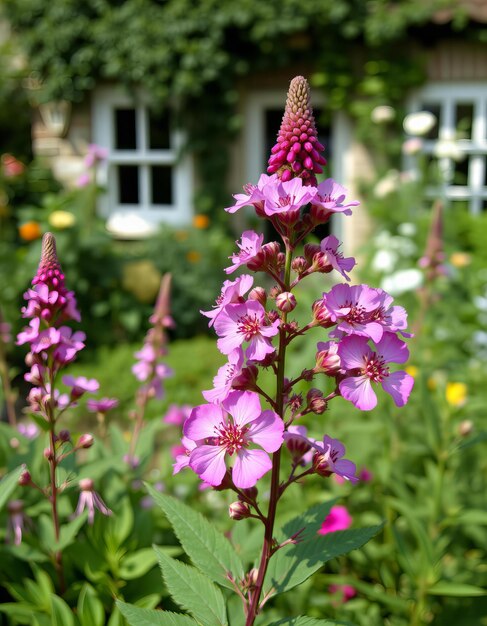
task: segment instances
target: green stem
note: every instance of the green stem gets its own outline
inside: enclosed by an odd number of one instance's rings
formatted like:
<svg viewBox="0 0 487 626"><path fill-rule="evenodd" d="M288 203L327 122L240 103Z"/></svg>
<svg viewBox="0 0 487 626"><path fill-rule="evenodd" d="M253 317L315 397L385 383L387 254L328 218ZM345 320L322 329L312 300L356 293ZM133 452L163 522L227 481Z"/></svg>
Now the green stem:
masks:
<svg viewBox="0 0 487 626"><path fill-rule="evenodd" d="M256 583L251 593L249 605L247 611L246 622L245 626L253 626L254 622L259 611L259 605L268 564L273 552L273 534L278 500L280 496L280 464L281 450L274 452L271 479L271 487L268 513L265 522L264 540ZM276 377L276 397L275 402L276 412L283 420L284 412L284 388L285 358L287 342L286 331L281 327L287 322L287 314L283 312L281 318L281 326L279 334L279 340L278 363ZM286 256L284 280L285 289L289 289L292 255L291 247L286 242Z"/></svg>

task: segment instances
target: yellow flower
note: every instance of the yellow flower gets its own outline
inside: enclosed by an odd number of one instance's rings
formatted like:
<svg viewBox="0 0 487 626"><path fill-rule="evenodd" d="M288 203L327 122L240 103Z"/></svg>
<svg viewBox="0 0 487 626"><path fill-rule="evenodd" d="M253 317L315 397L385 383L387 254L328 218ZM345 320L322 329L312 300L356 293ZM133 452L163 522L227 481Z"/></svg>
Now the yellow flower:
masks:
<svg viewBox="0 0 487 626"><path fill-rule="evenodd" d="M186 254L186 259L191 263L198 263L201 259L201 253L197 251L193 250L191 250Z"/></svg>
<svg viewBox="0 0 487 626"><path fill-rule="evenodd" d="M51 226L60 230L66 229L71 227L75 224L76 220L75 216L71 212L63 210L56 210L51 213L48 218L48 221Z"/></svg>
<svg viewBox="0 0 487 626"><path fill-rule="evenodd" d="M35 221L29 221L19 226L18 230L19 232L19 236L25 241L33 241L41 237L42 232L39 223Z"/></svg>
<svg viewBox="0 0 487 626"><path fill-rule="evenodd" d="M456 252L451 254L450 258L450 262L454 267L461 268L468 266L471 262L471 255L467 253L463 252Z"/></svg>
<svg viewBox="0 0 487 626"><path fill-rule="evenodd" d="M458 382L449 382L446 386L446 399L448 403L452 406L458 407L462 406L466 403L467 399L467 387L464 383Z"/></svg>
<svg viewBox="0 0 487 626"><path fill-rule="evenodd" d="M410 365L406 367L405 370L408 374L414 378L416 378L419 372L419 368L413 365Z"/></svg>
<svg viewBox="0 0 487 626"><path fill-rule="evenodd" d="M147 303L152 303L158 293L161 280L161 274L155 265L149 260L141 260L127 263L123 266L122 284L123 288L133 294L140 302Z"/></svg>
<svg viewBox="0 0 487 626"><path fill-rule="evenodd" d="M193 226L198 229L206 229L209 225L210 221L208 216L203 214L198 214L193 217Z"/></svg>

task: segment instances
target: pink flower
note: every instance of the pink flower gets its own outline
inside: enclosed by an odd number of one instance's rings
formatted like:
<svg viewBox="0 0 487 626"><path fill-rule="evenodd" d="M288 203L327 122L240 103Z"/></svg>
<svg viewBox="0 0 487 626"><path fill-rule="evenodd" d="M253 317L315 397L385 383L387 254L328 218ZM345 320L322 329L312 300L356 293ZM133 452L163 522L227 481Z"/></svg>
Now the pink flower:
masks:
<svg viewBox="0 0 487 626"><path fill-rule="evenodd" d="M319 531L318 534L323 535L333 532L348 529L352 523L352 518L345 506L336 505L331 507L330 512L323 522Z"/></svg>
<svg viewBox="0 0 487 626"><path fill-rule="evenodd" d="M184 405L180 406L175 404L171 404L168 408L167 412L163 418L163 422L176 425L181 426L189 416L191 412L192 408L190 405Z"/></svg>
<svg viewBox="0 0 487 626"><path fill-rule="evenodd" d="M359 205L359 202L355 201L344 204L347 190L330 177L318 185L316 194L313 199L310 211L311 218L315 224L325 223L333 213L341 212L348 216L352 214L350 207Z"/></svg>
<svg viewBox="0 0 487 626"><path fill-rule="evenodd" d="M307 430L305 426L299 425L290 425L283 435L286 446L291 454L293 462L296 466L297 464L304 465L311 461L314 453L313 445L316 441L307 437Z"/></svg>
<svg viewBox="0 0 487 626"><path fill-rule="evenodd" d="M80 494L76 510L73 515L73 517L79 517L86 508L88 511L88 523L92 525L94 522L94 517L96 509L106 516L112 516L112 511L108 508L99 495L94 489L94 481L88 477L79 481Z"/></svg>
<svg viewBox="0 0 487 626"><path fill-rule="evenodd" d="M83 376L78 377L68 376L63 376L62 381L66 386L71 387L71 398L76 399L80 397L87 392L91 393L95 393L99 388L99 382L95 379L88 379Z"/></svg>
<svg viewBox="0 0 487 626"><path fill-rule="evenodd" d="M237 202L231 207L224 208L228 213L234 213L241 208L252 204L258 213L262 214L264 198L262 192L265 185L272 183L277 179L276 175L269 176L265 174L262 174L259 179L257 186L249 183L244 187L245 194L236 194L233 196Z"/></svg>
<svg viewBox="0 0 487 626"><path fill-rule="evenodd" d="M16 345L22 345L26 343L30 343L34 341L38 338L40 330L40 318L34 318L30 320L28 327L24 327L24 330L18 333L17 338Z"/></svg>
<svg viewBox="0 0 487 626"><path fill-rule="evenodd" d="M345 258L341 252L338 252L338 248L340 244L339 240L334 235L330 235L321 241L320 246L322 253L325 253L329 263L331 264L333 268L339 272L348 282L350 279L346 273L352 270L356 263L354 257L349 257Z"/></svg>
<svg viewBox="0 0 487 626"><path fill-rule="evenodd" d="M272 468L272 462L267 453L272 453L279 449L283 441L284 424L279 416L271 410L262 411L258 394L251 392L233 391L220 406L215 404L200 405L193 410L184 427L184 435L195 442L206 441L197 445L191 452L189 465L204 481L214 486L220 485L227 471L225 461L226 456L233 457L232 479L236 487L244 489L254 486L259 478ZM252 444L259 446L264 449L250 448Z"/></svg>
<svg viewBox="0 0 487 626"><path fill-rule="evenodd" d="M313 445L316 451L313 461L314 470L320 475L326 477L332 474L336 474L353 483L358 481L356 475L356 466L352 461L342 458L345 454L345 445L337 439L333 439L326 434L322 442L316 441Z"/></svg>
<svg viewBox="0 0 487 626"><path fill-rule="evenodd" d="M233 381L242 373L242 369L244 358L243 352L239 347L228 354L228 362L219 369L217 374L213 380L213 389L201 392L207 402L216 403L222 402L228 395L232 388Z"/></svg>
<svg viewBox="0 0 487 626"><path fill-rule="evenodd" d="M5 153L1 157L2 168L4 176L7 178L15 177L21 175L25 169L25 165L17 159L11 154Z"/></svg>
<svg viewBox="0 0 487 626"><path fill-rule="evenodd" d="M408 346L394 334L386 332L380 342L377 343L375 353L368 345L367 338L354 336L346 337L340 342L338 351L342 362L342 367L348 371L344 379L338 384L341 395L362 410L372 410L376 405L378 400L371 384L381 384L384 390L391 395L396 405L400 407L406 404L414 383L414 378L403 371L390 372L388 364L392 362L403 363L409 358Z"/></svg>
<svg viewBox="0 0 487 626"><path fill-rule="evenodd" d="M297 221L301 209L314 199L316 192L316 187L304 186L301 178L295 178L286 182L281 182L277 180L272 184L268 184L263 188L264 202L264 213L269 217L279 216L284 218L288 222L292 222Z"/></svg>
<svg viewBox="0 0 487 626"><path fill-rule="evenodd" d="M26 520L27 519L23 510L23 500L12 500L7 504L8 518L6 539L6 543L13 538L14 545L20 545L22 540L22 535Z"/></svg>
<svg viewBox="0 0 487 626"><path fill-rule="evenodd" d="M329 335L340 337L344 334L351 334L369 337L376 341L381 339L383 332L383 326L372 318L371 313L379 307L380 301L379 293L366 285L357 285L337 284L329 292L323 294L323 302L332 321L337 322L337 328Z"/></svg>
<svg viewBox="0 0 487 626"><path fill-rule="evenodd" d="M98 400L96 399L88 399L86 405L88 411L96 413L106 413L111 410L117 407L119 403L117 399L113 398L102 398Z"/></svg>
<svg viewBox="0 0 487 626"><path fill-rule="evenodd" d="M249 301L243 304L231 304L226 306L217 318L214 326L217 334L220 338L217 343L219 350L224 354L229 354L245 342L250 342L245 352L248 360L262 361L267 355L275 351L269 338L278 334L279 319L270 324L266 324L264 307L256 301Z"/></svg>
<svg viewBox="0 0 487 626"><path fill-rule="evenodd" d="M19 433L28 439L34 439L39 433L39 429L37 425L33 423L25 423L21 422L17 424L17 429Z"/></svg>
<svg viewBox="0 0 487 626"><path fill-rule="evenodd" d="M197 443L184 435L181 440L181 446L177 446L174 450L175 462L173 465L173 475L178 474L183 468L189 467L190 459L190 455L192 451L197 447Z"/></svg>
<svg viewBox="0 0 487 626"><path fill-rule="evenodd" d="M342 603L342 604L347 602L357 595L357 591L353 586L349 585L343 585L332 584L327 588L330 594L341 594L341 602L331 602L335 606L338 604Z"/></svg>
<svg viewBox="0 0 487 626"><path fill-rule="evenodd" d="M73 332L72 329L66 326L62 326L59 330L60 336L60 342L55 349L53 357L56 362L63 365L68 363L75 359L77 353L85 347L84 341L86 337L85 333L81 331L77 331Z"/></svg>
<svg viewBox="0 0 487 626"><path fill-rule="evenodd" d="M0 342L7 344L11 341L11 326L9 323L1 321L1 316L0 318Z"/></svg>
<svg viewBox="0 0 487 626"><path fill-rule="evenodd" d="M407 312L402 306L391 306L393 299L389 294L381 289L377 288L376 291L379 297L378 308L372 313L372 318L383 326L384 331L396 332L399 331L403 336L408 337L413 336L409 333L405 332L407 325Z"/></svg>
<svg viewBox="0 0 487 626"><path fill-rule="evenodd" d="M247 274L243 274L234 281L225 280L223 284L220 295L217 299L213 310L209 311L199 311L206 317L210 318L209 327L213 325L216 318L227 304L234 303L243 302L243 297L245 293L247 293L252 286L253 282L253 277Z"/></svg>
<svg viewBox="0 0 487 626"><path fill-rule="evenodd" d="M96 144L89 144L87 154L85 158L85 165L88 169L92 167L98 162L106 160L110 152L105 148Z"/></svg>
<svg viewBox="0 0 487 626"><path fill-rule="evenodd" d="M232 261L233 265L225 269L225 273L229 274L236 270L239 267L246 264L251 260L255 258L262 248L262 243L264 238L263 234L259 235L253 231L243 231L240 243L236 242L238 247L240 248L240 252L234 254L230 257Z"/></svg>

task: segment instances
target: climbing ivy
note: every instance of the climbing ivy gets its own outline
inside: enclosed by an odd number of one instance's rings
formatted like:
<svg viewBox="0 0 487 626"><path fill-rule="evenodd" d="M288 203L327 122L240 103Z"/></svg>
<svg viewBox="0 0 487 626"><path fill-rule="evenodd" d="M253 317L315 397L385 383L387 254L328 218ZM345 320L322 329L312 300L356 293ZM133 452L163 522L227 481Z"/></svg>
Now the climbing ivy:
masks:
<svg viewBox="0 0 487 626"><path fill-rule="evenodd" d="M441 8L459 3L449 0L363 1L359 0L164 0L26 0L3 0L4 11L14 30L20 34L33 74L43 82L38 98L79 101L102 79L144 88L158 103L177 102L189 137L188 147L199 156L201 186L197 199L199 210L206 212L228 200L228 191L222 183L228 162L228 149L240 126L236 105L239 84L248 76L289 67L290 78L295 68L311 67L310 78L314 86L326 90L328 110L346 110L359 120L359 126L366 135L370 110L377 104L400 104L407 90L422 81L422 56L414 52L408 40L412 32L420 37L427 32L429 42L442 35L442 27L431 27L431 17Z"/></svg>

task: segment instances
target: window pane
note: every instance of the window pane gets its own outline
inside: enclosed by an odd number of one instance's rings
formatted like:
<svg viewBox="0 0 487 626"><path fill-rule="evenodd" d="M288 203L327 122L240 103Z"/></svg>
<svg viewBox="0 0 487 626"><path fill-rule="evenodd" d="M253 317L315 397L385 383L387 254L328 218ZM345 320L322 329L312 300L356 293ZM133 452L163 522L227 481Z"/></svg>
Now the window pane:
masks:
<svg viewBox="0 0 487 626"><path fill-rule="evenodd" d="M120 165L118 168L118 186L119 204L139 204L139 185L138 166L134 165Z"/></svg>
<svg viewBox="0 0 487 626"><path fill-rule="evenodd" d="M151 173L151 204L156 205L169 205L173 204L172 173L172 167L167 165L156 165L150 167Z"/></svg>
<svg viewBox="0 0 487 626"><path fill-rule="evenodd" d="M436 118L437 122L433 127L425 136L426 139L438 139L438 133L439 127L441 123L441 105L433 103L423 103L420 110L428 111L432 113Z"/></svg>
<svg viewBox="0 0 487 626"><path fill-rule="evenodd" d="M154 150L170 149L170 122L168 112L159 112L149 111L149 149Z"/></svg>
<svg viewBox="0 0 487 626"><path fill-rule="evenodd" d="M466 186L468 185L469 159L468 157L454 163L453 185Z"/></svg>
<svg viewBox="0 0 487 626"><path fill-rule="evenodd" d="M122 150L135 150L137 146L136 137L136 113L135 109L117 109L114 111L115 115L115 148Z"/></svg>
<svg viewBox="0 0 487 626"><path fill-rule="evenodd" d="M457 132L460 139L471 139L472 135L473 115L474 108L472 104L462 103L456 104L456 112L455 123Z"/></svg>

